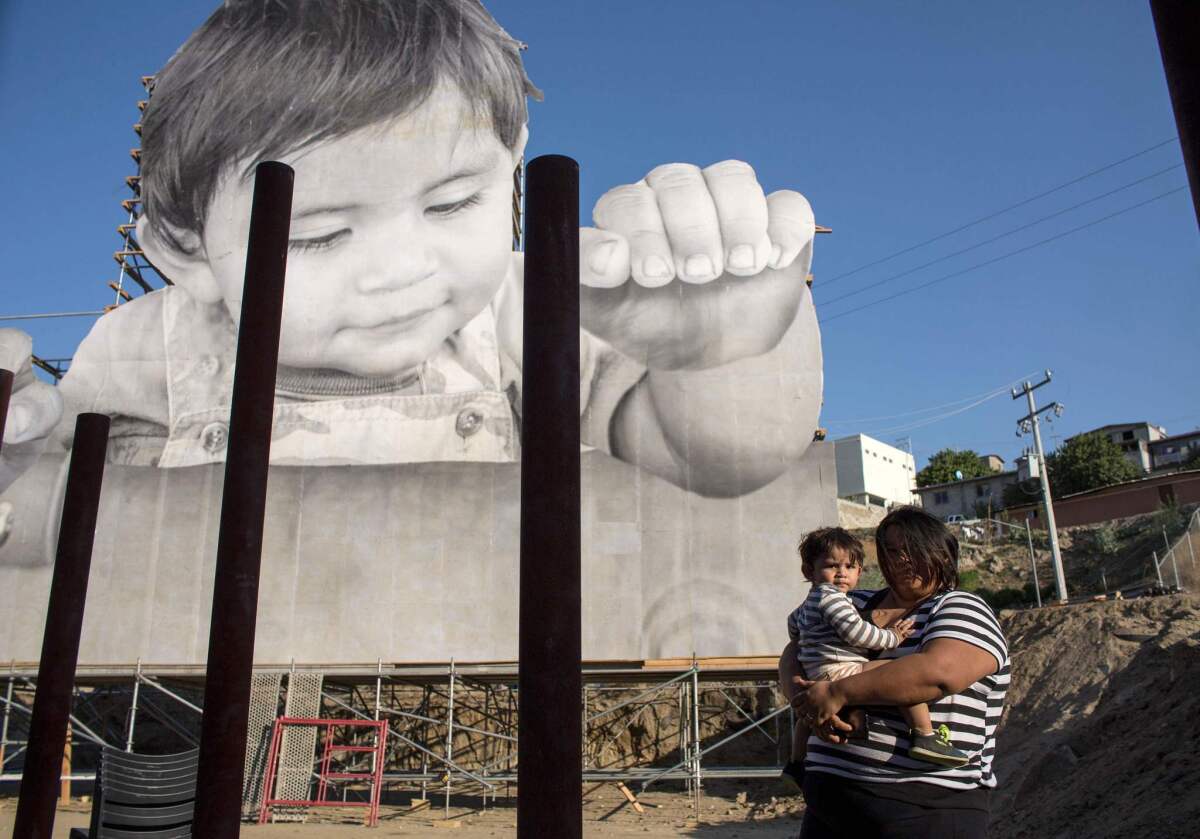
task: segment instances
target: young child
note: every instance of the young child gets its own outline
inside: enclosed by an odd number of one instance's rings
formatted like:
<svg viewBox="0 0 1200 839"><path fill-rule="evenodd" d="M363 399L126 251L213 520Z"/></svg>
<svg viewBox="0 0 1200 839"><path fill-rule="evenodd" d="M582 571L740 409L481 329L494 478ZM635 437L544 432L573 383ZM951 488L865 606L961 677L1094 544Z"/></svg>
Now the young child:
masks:
<svg viewBox="0 0 1200 839"><path fill-rule="evenodd" d="M913 632L913 620L898 620L890 628L880 628L863 619L846 593L857 587L865 556L862 542L841 527L831 527L810 532L799 545L802 574L811 584L811 589L803 604L790 614L788 620L789 637L797 644L797 659L808 679L832 681L854 675L867 669L883 666L886 662L868 660L867 651L894 649ZM967 755L951 746L933 729L927 704L921 704L899 709L911 729L912 745L908 752L910 757L948 766L958 766L967 762ZM809 727L799 720L793 730L792 759L784 770L784 777L801 784Z"/></svg>
<svg viewBox="0 0 1200 839"><path fill-rule="evenodd" d="M296 170L271 457L274 464L379 464L447 460L502 462L519 460L522 262L511 246L512 176L527 143L526 95L538 95L522 68L519 47L474 0L227 0L158 73L143 123L139 244L172 286L123 305L99 320L79 348L60 388L65 407L51 446L68 446L76 414L93 410L113 416L109 461L166 468L224 460L255 163L277 158ZM797 192L764 193L747 164L729 160L706 168L671 163L601 197L594 212L597 227L581 230L581 435L584 442L702 495L736 496L767 484L794 463L809 446L821 399L821 353L815 317L805 284L814 229L811 208ZM45 435L59 417L26 406L9 442Z"/></svg>

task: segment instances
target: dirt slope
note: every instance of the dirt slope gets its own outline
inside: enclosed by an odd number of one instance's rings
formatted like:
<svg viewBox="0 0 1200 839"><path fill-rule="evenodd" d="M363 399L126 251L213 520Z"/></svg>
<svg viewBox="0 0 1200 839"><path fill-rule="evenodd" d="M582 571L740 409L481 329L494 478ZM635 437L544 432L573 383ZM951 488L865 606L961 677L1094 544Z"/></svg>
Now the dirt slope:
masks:
<svg viewBox="0 0 1200 839"><path fill-rule="evenodd" d="M998 742L999 791L993 803L992 838L1042 837L1194 837L1200 835L1200 648L1200 598L1183 595L1004 613L1001 617L1012 651L1013 683Z"/></svg>

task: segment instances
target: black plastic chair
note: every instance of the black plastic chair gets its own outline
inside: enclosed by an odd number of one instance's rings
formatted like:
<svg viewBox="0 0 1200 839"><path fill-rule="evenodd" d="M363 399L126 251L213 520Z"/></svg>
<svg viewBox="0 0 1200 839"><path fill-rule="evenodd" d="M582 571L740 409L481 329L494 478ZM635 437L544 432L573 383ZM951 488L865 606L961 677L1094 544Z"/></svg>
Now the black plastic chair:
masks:
<svg viewBox="0 0 1200 839"><path fill-rule="evenodd" d="M70 839L182 839L190 837L197 777L198 749L177 754L149 755L129 753L104 747L97 776L90 827L87 831L78 828L70 830Z"/></svg>

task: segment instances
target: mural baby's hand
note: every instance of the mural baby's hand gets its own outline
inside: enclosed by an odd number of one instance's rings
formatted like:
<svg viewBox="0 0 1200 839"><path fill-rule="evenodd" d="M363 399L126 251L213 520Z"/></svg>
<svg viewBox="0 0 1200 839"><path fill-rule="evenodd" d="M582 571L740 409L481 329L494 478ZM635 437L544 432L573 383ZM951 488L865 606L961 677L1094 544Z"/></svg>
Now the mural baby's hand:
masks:
<svg viewBox="0 0 1200 839"><path fill-rule="evenodd" d="M37 380L32 371L32 338L21 330L0 328L0 367L16 374L8 414L4 426L3 447L0 451L0 492L4 489L33 463L41 452L50 433L60 420L63 413L63 403L57 389L50 384Z"/></svg>
<svg viewBox="0 0 1200 839"><path fill-rule="evenodd" d="M584 327L631 357L656 370L706 369L772 350L793 321L804 293L815 227L812 210L802 194L785 190L765 195L750 165L730 159L703 169L679 162L658 167L637 183L614 188L601 197L593 211L595 227L581 230L581 315Z"/></svg>

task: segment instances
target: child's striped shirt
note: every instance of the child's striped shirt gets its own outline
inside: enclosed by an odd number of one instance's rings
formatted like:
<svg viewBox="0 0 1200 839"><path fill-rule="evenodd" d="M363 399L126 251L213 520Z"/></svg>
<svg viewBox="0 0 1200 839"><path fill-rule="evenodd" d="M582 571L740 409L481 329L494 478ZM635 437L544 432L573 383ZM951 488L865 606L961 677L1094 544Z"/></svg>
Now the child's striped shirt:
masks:
<svg viewBox="0 0 1200 839"><path fill-rule="evenodd" d="M803 604L791 613L788 619L789 636L798 646L797 658L804 665L807 673L813 674L816 668L807 666L837 662L867 662L864 650L885 650L897 647L901 640L894 631L877 627L862 618L848 595L828 583L813 587Z"/></svg>

